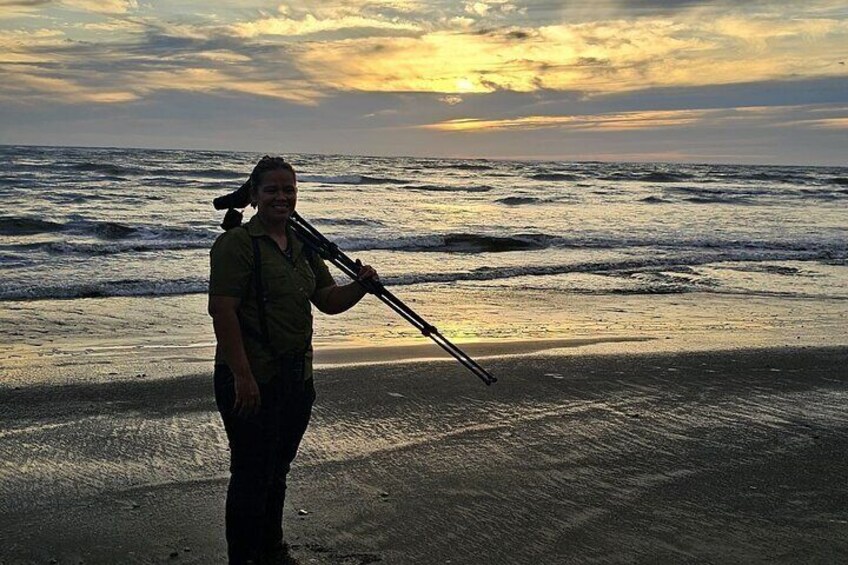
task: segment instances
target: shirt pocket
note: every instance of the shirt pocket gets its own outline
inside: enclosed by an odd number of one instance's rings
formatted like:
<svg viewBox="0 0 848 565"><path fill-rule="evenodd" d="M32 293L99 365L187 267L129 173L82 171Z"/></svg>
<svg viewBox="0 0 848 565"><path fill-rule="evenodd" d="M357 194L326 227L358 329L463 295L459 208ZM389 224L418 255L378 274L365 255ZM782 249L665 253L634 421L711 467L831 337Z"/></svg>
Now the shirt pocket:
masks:
<svg viewBox="0 0 848 565"><path fill-rule="evenodd" d="M316 288L316 278L310 266L306 260L303 259L298 262L292 272L293 276L297 279L297 285L300 291L308 298L312 296Z"/></svg>
<svg viewBox="0 0 848 565"><path fill-rule="evenodd" d="M291 277L285 265L275 257L271 256L267 257L263 254L262 260L261 273L264 291L267 299L271 299L287 293L287 288L292 286L291 281Z"/></svg>

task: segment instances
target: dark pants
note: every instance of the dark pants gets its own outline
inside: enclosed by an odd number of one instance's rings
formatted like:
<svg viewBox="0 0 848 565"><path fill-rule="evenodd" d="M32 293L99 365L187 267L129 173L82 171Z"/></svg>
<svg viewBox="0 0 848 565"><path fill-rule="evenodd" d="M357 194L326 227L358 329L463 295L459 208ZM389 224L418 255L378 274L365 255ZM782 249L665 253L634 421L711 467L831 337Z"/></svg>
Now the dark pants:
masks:
<svg viewBox="0 0 848 565"><path fill-rule="evenodd" d="M283 369L281 375L268 384L259 384L261 407L258 414L247 417L237 415L233 409L235 399L234 376L226 365L216 365L214 379L216 402L224 424L231 452L230 477L226 505L226 535L228 546L229 564L234 565L258 559L261 554L279 551L283 543L282 520L286 488L286 478L310 419L315 393L311 379L303 382L302 364L293 368L289 362Z"/></svg>

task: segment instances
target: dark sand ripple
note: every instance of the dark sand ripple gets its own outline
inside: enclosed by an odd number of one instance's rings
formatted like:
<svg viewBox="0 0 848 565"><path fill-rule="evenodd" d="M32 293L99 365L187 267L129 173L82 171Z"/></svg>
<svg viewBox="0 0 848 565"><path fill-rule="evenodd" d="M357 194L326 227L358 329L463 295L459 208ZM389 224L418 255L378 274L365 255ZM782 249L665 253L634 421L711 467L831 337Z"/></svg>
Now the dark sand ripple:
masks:
<svg viewBox="0 0 848 565"><path fill-rule="evenodd" d="M848 394L845 349L593 357L537 357L486 361L501 380L489 389L451 364L439 363L334 369L318 372L319 404L293 474L288 517L298 554L317 563L527 563L835 563L848 549L848 487L843 479L848 471ZM222 508L226 471L225 441L213 409L208 376L169 380L54 388L0 389L3 427L0 436L0 492L3 539L15 539L9 558L42 563L52 555L85 557L87 563L115 560L117 547L165 560L174 547L190 546L192 563L213 562L223 556ZM108 549L91 541L88 531L109 539Z"/></svg>

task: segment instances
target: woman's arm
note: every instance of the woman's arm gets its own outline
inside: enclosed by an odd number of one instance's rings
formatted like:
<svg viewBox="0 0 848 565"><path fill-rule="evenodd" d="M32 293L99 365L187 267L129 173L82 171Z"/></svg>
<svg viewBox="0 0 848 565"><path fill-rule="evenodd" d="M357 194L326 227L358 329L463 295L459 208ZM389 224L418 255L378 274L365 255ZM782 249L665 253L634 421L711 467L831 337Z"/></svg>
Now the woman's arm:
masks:
<svg viewBox="0 0 848 565"><path fill-rule="evenodd" d="M222 349L224 357L235 378L235 400L234 409L241 415L248 415L258 411L260 404L260 398L258 386L253 375L243 344L240 325L237 312L241 299L233 297L216 295L209 295L208 311L213 320L213 325L217 340Z"/></svg>
<svg viewBox="0 0 848 565"><path fill-rule="evenodd" d="M349 309L359 302L367 293L367 291L364 286L355 281L346 285L340 286L333 284L324 288L316 290L313 296L312 300L316 307L323 313L332 315L341 313ZM375 270L369 265L363 265L358 274L357 280L362 281L371 280L379 282L379 278Z"/></svg>

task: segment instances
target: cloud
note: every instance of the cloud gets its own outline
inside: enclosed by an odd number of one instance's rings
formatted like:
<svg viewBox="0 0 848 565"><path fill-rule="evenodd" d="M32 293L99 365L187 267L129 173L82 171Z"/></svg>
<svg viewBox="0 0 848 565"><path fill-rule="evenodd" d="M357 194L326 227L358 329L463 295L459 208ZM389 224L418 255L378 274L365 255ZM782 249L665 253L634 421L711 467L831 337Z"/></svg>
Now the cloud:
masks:
<svg viewBox="0 0 848 565"><path fill-rule="evenodd" d="M73 9L103 14L124 14L138 8L137 0L60 0L63 5Z"/></svg>
<svg viewBox="0 0 848 565"><path fill-rule="evenodd" d="M702 128L721 128L731 131L735 128L782 128L843 129L848 128L848 108L836 106L803 105L754 106L668 110L644 110L563 115L534 115L494 119L474 118L457 118L414 127L435 131L476 133L554 129L601 133L667 129L696 125Z"/></svg>
<svg viewBox="0 0 848 565"><path fill-rule="evenodd" d="M814 121L848 116L848 79L808 79L795 81L769 82L716 86L654 89L587 97L578 92L544 91L528 94L507 91L464 95L462 104L451 106L439 101L440 95L407 93L334 92L321 99L319 105L307 106L272 97L239 95L218 90L198 91L159 89L143 95L143 103L116 104L80 103L73 108L41 99L25 105L23 100L0 105L0 143L103 145L139 147L214 148L262 152L485 157L551 159L659 160L709 162L843 164L845 130L816 127ZM470 133L413 127L464 118L511 119L532 116L629 116L670 109L710 111L688 115L698 120L678 126L597 130L562 127L489 129Z"/></svg>
<svg viewBox="0 0 848 565"><path fill-rule="evenodd" d="M831 105L827 106L799 107L797 111L787 115L776 116L773 127L796 128L802 128L814 130L843 130L848 129L848 106Z"/></svg>
<svg viewBox="0 0 848 565"><path fill-rule="evenodd" d="M33 17L38 14L42 14L47 10L53 8L63 8L75 11L106 15L122 15L138 9L138 0L0 0L0 7L2 11L0 15L0 20L21 17Z"/></svg>
<svg viewBox="0 0 848 565"><path fill-rule="evenodd" d="M843 117L841 118L833 118L814 120L809 120L801 123L810 127L825 129L848 129L848 117Z"/></svg>
<svg viewBox="0 0 848 565"><path fill-rule="evenodd" d="M244 80L236 73L217 69L195 68L163 71L159 70L152 70L133 76L135 87L145 93L151 93L164 90L206 93L235 94L247 94L253 96L262 96L309 104L314 103L317 97L315 92L308 89L307 85L288 84L284 81L262 80Z"/></svg>
<svg viewBox="0 0 848 565"><path fill-rule="evenodd" d="M517 12L521 12L521 9L505 0L488 0L486 1L467 2L464 6L464 11L469 14L477 18L490 18L501 19L506 16Z"/></svg>
<svg viewBox="0 0 848 565"><path fill-rule="evenodd" d="M680 11L689 9L695 6L712 6L726 4L726 2L714 0L675 0L671 1L665 0L620 0L619 5L623 9L635 12L660 12L664 13Z"/></svg>
<svg viewBox="0 0 848 565"><path fill-rule="evenodd" d="M91 32L97 34L108 34L114 37L117 34L140 34L145 32L148 28L142 22L129 19L119 18L110 18L104 21L90 22L80 24L75 28L87 32Z"/></svg>
<svg viewBox="0 0 848 565"><path fill-rule="evenodd" d="M714 111L708 110L680 110L676 111L651 111L590 115L554 116L528 116L513 118L491 120L483 119L455 119L435 124L424 125L420 127L442 131L457 131L472 132L502 130L532 130L549 128L602 131L619 131L639 129L653 129L688 125L700 120Z"/></svg>
<svg viewBox="0 0 848 565"><path fill-rule="evenodd" d="M660 10L662 2L519 2L420 2L352 0L290 2L271 13L251 13L212 2L214 12L169 18L145 4L141 14L125 15L139 7L135 1L67 0L63 3L20 0L3 4L48 10L74 5L76 9L100 11L60 25L54 13L26 29L0 28L0 81L11 85L0 90L4 104L19 96L70 103L131 101L168 90L226 96L252 96L315 105L341 93L424 93L448 111L487 108L487 101L512 92L514 104L529 105L552 94L610 103L610 96L691 88L765 81L844 76L848 22L835 3L816 0L789 6L778 2L743 3L695 1L678 3L676 10ZM481 115L481 120L526 120L498 126L509 129L549 127L530 119L555 113L537 109L516 116ZM594 125L606 129L650 122L622 118ZM682 114L667 119L683 124ZM579 127L561 121L556 127Z"/></svg>
<svg viewBox="0 0 848 565"><path fill-rule="evenodd" d="M846 32L845 22L836 19L826 18L812 18L787 20L778 16L761 17L753 19L726 16L716 19L704 28L707 32L711 32L727 40L737 40L754 45L764 50L771 45L776 47L783 43L798 39L809 41L820 39L834 33Z"/></svg>
<svg viewBox="0 0 848 565"><path fill-rule="evenodd" d="M55 62L57 58L50 53L55 47L60 47L65 38L65 34L60 30L42 28L29 30L0 30L0 64L37 63Z"/></svg>
<svg viewBox="0 0 848 565"><path fill-rule="evenodd" d="M0 21L5 20L19 18L29 18L33 17L40 12L41 7L51 3L54 0L0 0Z"/></svg>
<svg viewBox="0 0 848 565"><path fill-rule="evenodd" d="M307 13L299 18L284 16L273 17L269 16L255 21L241 23L231 26L232 33L238 37L247 38L253 38L261 36L273 36L294 37L332 31L364 29L415 32L419 31L419 27L413 23L401 21L369 17L337 11L328 17L317 17L311 13Z"/></svg>
<svg viewBox="0 0 848 565"><path fill-rule="evenodd" d="M5 7L35 7L51 3L56 0L0 0L0 6Z"/></svg>
<svg viewBox="0 0 848 565"><path fill-rule="evenodd" d="M139 99L139 95L130 89L113 86L83 84L71 78L48 76L26 65L16 65L12 67L8 65L0 65L0 74L12 77L15 80L5 80L0 83L0 97L14 98L24 105L29 105L41 103L45 100L67 100L78 104L87 103L101 103L105 104L130 102Z"/></svg>
<svg viewBox="0 0 848 565"><path fill-rule="evenodd" d="M454 106L463 102L463 100L460 96L452 95L448 95L439 98L440 101L450 106Z"/></svg>
<svg viewBox="0 0 848 565"><path fill-rule="evenodd" d="M398 114L399 110L392 108L382 110L368 113L363 116L365 118L374 118L379 117L394 116Z"/></svg>
<svg viewBox="0 0 848 565"><path fill-rule="evenodd" d="M45 39L54 39L60 37L64 37L64 33L60 30L45 28L30 30L4 30L0 29L0 48L9 48L16 44L21 44L25 42L29 45L37 45Z"/></svg>
<svg viewBox="0 0 848 565"><path fill-rule="evenodd" d="M488 13L490 6L484 2L473 2L465 5L465 11L470 14L478 16L484 16Z"/></svg>
<svg viewBox="0 0 848 565"><path fill-rule="evenodd" d="M130 102L162 90L176 90L274 98L313 104L325 95L290 63L292 58L285 46L251 46L227 37L216 36L213 30L184 25L151 25L139 20L112 19L100 24L109 27L112 40L107 42L80 41L72 39L63 32L47 29L30 32L19 30L0 32L0 81L7 86L0 88L0 99L17 100L25 93L32 100L49 100L77 105L99 100L105 103ZM88 23L78 28L89 31ZM75 34L74 28L68 28L68 34Z"/></svg>
<svg viewBox="0 0 848 565"><path fill-rule="evenodd" d="M752 19L727 16L717 21L652 18L633 20L609 20L577 24L554 24L531 28L512 27L501 30L434 30L415 37L383 38L353 38L335 41L318 41L308 45L300 65L305 72L337 89L455 93L488 92L503 89L526 92L548 89L605 92L642 89L653 86L720 84L795 76L838 75L841 71L834 54L840 52L840 45L848 40L848 22L828 19L812 19L775 22L770 18Z"/></svg>

